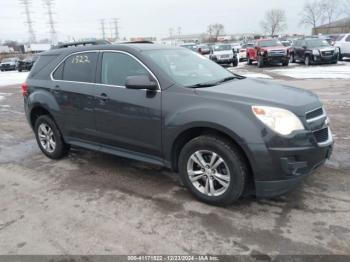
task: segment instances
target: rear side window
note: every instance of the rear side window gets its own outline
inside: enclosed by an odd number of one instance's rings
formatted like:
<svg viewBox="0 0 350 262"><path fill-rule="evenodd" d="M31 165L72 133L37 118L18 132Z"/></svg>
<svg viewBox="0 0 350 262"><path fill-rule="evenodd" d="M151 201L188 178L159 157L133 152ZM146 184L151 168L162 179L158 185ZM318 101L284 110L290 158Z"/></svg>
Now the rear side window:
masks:
<svg viewBox="0 0 350 262"><path fill-rule="evenodd" d="M348 35L346 39L346 42L350 42L350 35Z"/></svg>
<svg viewBox="0 0 350 262"><path fill-rule="evenodd" d="M53 74L53 78L56 80L61 80L81 82L94 82L95 78L94 79L96 67L98 54L95 52L87 52L85 53L80 53L69 56L55 71Z"/></svg>
<svg viewBox="0 0 350 262"><path fill-rule="evenodd" d="M125 86L127 77L130 76L145 75L149 75L149 72L137 61L132 57L128 55L123 53L111 52L107 52L103 54L102 64L101 81L102 84L116 85L119 86Z"/></svg>

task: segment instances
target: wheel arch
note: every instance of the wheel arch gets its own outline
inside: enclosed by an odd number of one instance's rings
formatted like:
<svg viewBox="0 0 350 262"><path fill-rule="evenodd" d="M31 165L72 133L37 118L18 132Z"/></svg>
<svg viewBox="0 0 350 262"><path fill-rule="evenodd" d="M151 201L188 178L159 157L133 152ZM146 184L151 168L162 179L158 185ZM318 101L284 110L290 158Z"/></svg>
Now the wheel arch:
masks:
<svg viewBox="0 0 350 262"><path fill-rule="evenodd" d="M227 130L217 127L213 127L200 126L196 127L192 127L182 131L176 138L173 143L171 149L171 167L174 171L178 172L178 162L180 153L185 144L191 140L202 135L211 135L220 137L225 140L227 140L230 144L235 146L241 154L241 155L247 166L249 170L249 174L248 181L253 185L254 177L253 170L251 162L248 151L240 142L239 144L237 137L231 134Z"/></svg>

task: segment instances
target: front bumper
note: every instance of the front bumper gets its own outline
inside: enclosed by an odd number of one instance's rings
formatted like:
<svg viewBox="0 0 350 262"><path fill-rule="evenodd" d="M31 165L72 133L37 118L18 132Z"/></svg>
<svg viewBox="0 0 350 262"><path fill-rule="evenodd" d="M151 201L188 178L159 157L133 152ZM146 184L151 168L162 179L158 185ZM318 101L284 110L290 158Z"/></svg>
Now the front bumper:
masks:
<svg viewBox="0 0 350 262"><path fill-rule="evenodd" d="M221 59L215 58L217 59L213 58L212 60L217 63L220 64L230 64L235 62L236 61L238 60L234 58Z"/></svg>
<svg viewBox="0 0 350 262"><path fill-rule="evenodd" d="M265 63L271 63L269 64L280 63L284 63L289 61L289 56L264 56L264 59L263 59Z"/></svg>
<svg viewBox="0 0 350 262"><path fill-rule="evenodd" d="M278 196L288 192L294 189L307 177L314 172L325 163L325 162L331 155L333 148L333 142L327 146L318 148L297 149L293 149L287 152L284 150L277 150L279 149L272 150L272 156L275 162L279 162L280 166L280 172L281 179L277 180L263 181L255 181L256 196L261 198Z"/></svg>
<svg viewBox="0 0 350 262"><path fill-rule="evenodd" d="M282 137L278 135L266 132L265 143L253 144L247 144L249 152L253 152L248 155L254 175L256 196L261 197L271 197L283 194L293 189L308 176L325 163L326 160L329 159L332 153L334 143L331 131L328 125L328 119L323 117L304 124L308 129L301 131L297 131L287 137ZM304 118L302 121L306 121Z"/></svg>
<svg viewBox="0 0 350 262"><path fill-rule="evenodd" d="M335 54L331 56L327 56L313 55L312 58L312 62L315 64L329 63L336 62L338 59L338 54Z"/></svg>

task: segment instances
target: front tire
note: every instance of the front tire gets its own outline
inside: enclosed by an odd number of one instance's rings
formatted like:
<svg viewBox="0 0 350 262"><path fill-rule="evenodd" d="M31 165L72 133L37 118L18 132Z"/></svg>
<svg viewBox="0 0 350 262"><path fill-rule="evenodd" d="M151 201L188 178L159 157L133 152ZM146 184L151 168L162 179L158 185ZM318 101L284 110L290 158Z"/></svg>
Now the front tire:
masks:
<svg viewBox="0 0 350 262"><path fill-rule="evenodd" d="M205 135L195 138L187 143L183 148L179 157L179 166L180 176L184 185L188 188L195 197L200 200L211 205L226 206L231 204L240 198L244 189L246 179L248 175L248 168L239 150L227 140L216 136Z"/></svg>
<svg viewBox="0 0 350 262"><path fill-rule="evenodd" d="M258 68L262 68L264 66L264 62L262 57L258 57L257 62L257 64Z"/></svg>
<svg viewBox="0 0 350 262"><path fill-rule="evenodd" d="M248 65L252 65L252 61L249 56L248 54L247 57L247 63Z"/></svg>
<svg viewBox="0 0 350 262"><path fill-rule="evenodd" d="M306 56L304 61L306 66L310 66L311 63L310 56L306 55L308 56Z"/></svg>
<svg viewBox="0 0 350 262"><path fill-rule="evenodd" d="M46 115L41 115L35 122L34 130L37 142L39 147L44 154L48 157L52 159L59 159L66 155L69 149L69 145L65 144L61 134L57 126L50 116Z"/></svg>

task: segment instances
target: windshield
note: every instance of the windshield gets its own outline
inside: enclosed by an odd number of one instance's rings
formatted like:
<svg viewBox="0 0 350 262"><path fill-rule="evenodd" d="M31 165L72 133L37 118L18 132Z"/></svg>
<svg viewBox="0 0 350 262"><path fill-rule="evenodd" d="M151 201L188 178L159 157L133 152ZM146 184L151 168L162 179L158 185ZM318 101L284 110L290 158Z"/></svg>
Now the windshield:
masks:
<svg viewBox="0 0 350 262"><path fill-rule="evenodd" d="M210 82L216 82L224 79L230 77L234 77L234 75L230 72L214 62L199 54L186 50L176 49L167 50L152 50L144 51L145 54L152 59L152 61L162 68L168 75L174 81L179 84L187 87Z"/></svg>
<svg viewBox="0 0 350 262"><path fill-rule="evenodd" d="M259 41L258 44L259 47L269 47L276 46L280 46L283 44L280 41L276 40L266 40L262 41Z"/></svg>
<svg viewBox="0 0 350 262"><path fill-rule="evenodd" d="M312 39L310 40L306 40L306 43L308 47L312 48L317 47L330 46L330 45L326 40L316 39Z"/></svg>
<svg viewBox="0 0 350 262"><path fill-rule="evenodd" d="M231 45L215 45L214 47L214 51L223 51L232 50L232 49Z"/></svg>
<svg viewBox="0 0 350 262"><path fill-rule="evenodd" d="M338 35L340 36L336 36L334 39L335 41L339 41L343 39L342 38L346 35Z"/></svg>

